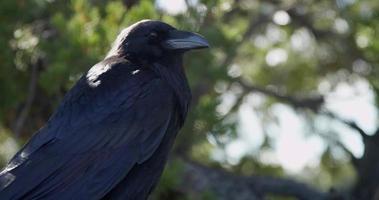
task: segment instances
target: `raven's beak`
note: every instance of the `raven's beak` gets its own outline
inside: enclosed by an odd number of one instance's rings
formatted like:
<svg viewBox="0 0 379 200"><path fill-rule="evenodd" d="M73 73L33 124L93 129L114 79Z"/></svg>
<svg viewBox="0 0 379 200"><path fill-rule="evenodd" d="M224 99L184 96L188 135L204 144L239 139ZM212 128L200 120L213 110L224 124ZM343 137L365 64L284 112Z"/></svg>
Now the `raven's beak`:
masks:
<svg viewBox="0 0 379 200"><path fill-rule="evenodd" d="M205 38L198 34L190 32L174 30L173 30L169 32L167 39L163 42L163 46L167 49L172 50L186 50L197 49L206 48L210 47L208 42Z"/></svg>

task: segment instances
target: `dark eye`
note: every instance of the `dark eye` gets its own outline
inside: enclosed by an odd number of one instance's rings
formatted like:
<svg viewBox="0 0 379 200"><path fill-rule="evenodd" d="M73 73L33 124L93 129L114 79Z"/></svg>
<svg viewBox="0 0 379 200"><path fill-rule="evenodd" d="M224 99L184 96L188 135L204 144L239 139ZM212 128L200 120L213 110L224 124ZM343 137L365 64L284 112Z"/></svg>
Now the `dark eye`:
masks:
<svg viewBox="0 0 379 200"><path fill-rule="evenodd" d="M158 40L158 33L156 32L151 32L148 36L148 38L150 42L154 42Z"/></svg>

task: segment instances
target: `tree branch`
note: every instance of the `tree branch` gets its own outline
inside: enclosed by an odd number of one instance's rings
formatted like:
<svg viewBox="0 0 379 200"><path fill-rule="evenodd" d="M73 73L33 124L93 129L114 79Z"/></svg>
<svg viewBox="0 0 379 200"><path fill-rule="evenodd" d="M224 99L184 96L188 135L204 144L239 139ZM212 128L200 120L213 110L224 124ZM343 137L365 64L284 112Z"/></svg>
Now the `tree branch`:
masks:
<svg viewBox="0 0 379 200"><path fill-rule="evenodd" d="M336 145L341 148L344 152L350 156L352 164L356 167L357 167L359 160L340 140L331 137L330 134L325 134L319 133L318 135L323 138L327 140L333 144L334 145Z"/></svg>
<svg viewBox="0 0 379 200"><path fill-rule="evenodd" d="M329 111L322 111L321 114L323 114L329 117L342 123L346 125L360 134L363 139L367 138L369 135L360 127L354 122L352 121L343 119L339 117L335 114Z"/></svg>
<svg viewBox="0 0 379 200"><path fill-rule="evenodd" d="M356 131L361 135L364 140L369 136L362 128L358 126L355 122L343 119L339 117L330 111L326 110L321 110L321 108L325 102L324 98L323 96L309 97L302 98L293 96L287 95L275 90L267 88L252 85L241 79L235 80L246 90L253 92L258 92L263 94L269 96L273 97L282 102L286 103L295 108L309 109L316 113L323 114L346 125L352 129Z"/></svg>
<svg viewBox="0 0 379 200"><path fill-rule="evenodd" d="M25 103L16 120L15 121L13 128L13 132L18 138L21 134L21 132L24 126L29 113L35 98L35 95L37 87L38 75L38 71L40 67L42 64L42 59L38 57L35 63L31 64L31 72L28 90L28 94Z"/></svg>
<svg viewBox="0 0 379 200"><path fill-rule="evenodd" d="M273 194L283 196L290 196L295 197L299 199L310 200L315 200L326 199L327 194L321 192L315 189L304 183L288 179L282 178L262 176L255 176L249 177L244 178L247 184L259 191L265 195L269 194Z"/></svg>
<svg viewBox="0 0 379 200"><path fill-rule="evenodd" d="M321 107L324 103L324 97L320 95L321 96L311 97L296 97L287 95L275 90L267 88L252 85L241 79L237 79L236 81L246 90L253 92L258 92L275 98L290 105L295 108L305 108L310 109L315 112L318 112Z"/></svg>
<svg viewBox="0 0 379 200"><path fill-rule="evenodd" d="M284 178L278 178L263 176L242 176L233 174L220 169L215 169L187 159L185 159L184 175L185 189L191 188L191 189L198 193L211 190L216 195L218 199L224 200L229 199L235 199L238 195L238 199L243 200L262 199L269 194L274 195L295 197L299 199L308 200L319 200L326 199L328 195L313 188L304 183Z"/></svg>

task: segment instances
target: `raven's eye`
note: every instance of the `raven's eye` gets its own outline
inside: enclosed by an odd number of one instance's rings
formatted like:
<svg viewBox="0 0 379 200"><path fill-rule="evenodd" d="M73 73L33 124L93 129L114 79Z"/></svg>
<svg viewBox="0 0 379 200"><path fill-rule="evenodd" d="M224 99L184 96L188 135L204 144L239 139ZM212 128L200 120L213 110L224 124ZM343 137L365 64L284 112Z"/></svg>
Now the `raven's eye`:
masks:
<svg viewBox="0 0 379 200"><path fill-rule="evenodd" d="M148 36L148 38L150 42L154 42L158 40L158 33L156 32L151 32Z"/></svg>

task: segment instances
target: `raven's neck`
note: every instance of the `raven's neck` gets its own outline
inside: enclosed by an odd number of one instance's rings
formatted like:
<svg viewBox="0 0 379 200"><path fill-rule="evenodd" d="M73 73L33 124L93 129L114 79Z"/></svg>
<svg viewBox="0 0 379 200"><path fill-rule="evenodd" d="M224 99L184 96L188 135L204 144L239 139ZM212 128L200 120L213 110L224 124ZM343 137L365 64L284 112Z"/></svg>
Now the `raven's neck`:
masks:
<svg viewBox="0 0 379 200"><path fill-rule="evenodd" d="M191 93L186 76L184 71L183 64L183 58L181 54L177 55L173 55L168 59L163 59L153 64L153 70L169 84L174 91L180 106L181 123L184 123L188 110L189 105L191 100Z"/></svg>

